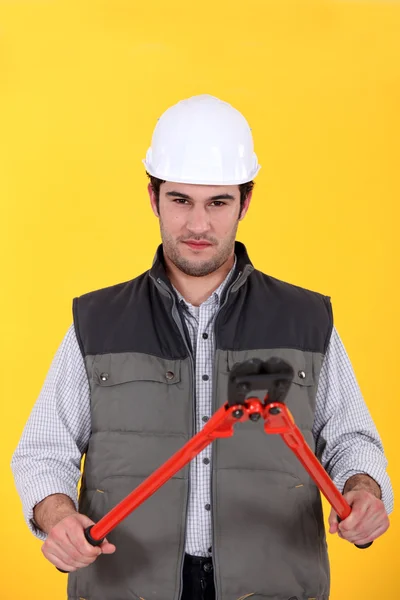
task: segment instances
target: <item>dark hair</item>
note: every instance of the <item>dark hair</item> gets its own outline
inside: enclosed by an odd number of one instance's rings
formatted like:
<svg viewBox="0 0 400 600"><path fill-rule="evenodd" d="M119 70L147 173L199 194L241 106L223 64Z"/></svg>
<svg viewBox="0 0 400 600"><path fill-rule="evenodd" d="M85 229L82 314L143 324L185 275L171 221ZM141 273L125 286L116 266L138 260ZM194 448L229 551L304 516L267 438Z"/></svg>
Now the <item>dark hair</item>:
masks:
<svg viewBox="0 0 400 600"><path fill-rule="evenodd" d="M250 181L239 185L240 195L240 215L245 202L248 195L253 189L254 185L254 181ZM155 177L146 172L150 180L150 183L156 197L157 209L159 209L159 203L160 187L162 183L165 183L165 181Z"/></svg>

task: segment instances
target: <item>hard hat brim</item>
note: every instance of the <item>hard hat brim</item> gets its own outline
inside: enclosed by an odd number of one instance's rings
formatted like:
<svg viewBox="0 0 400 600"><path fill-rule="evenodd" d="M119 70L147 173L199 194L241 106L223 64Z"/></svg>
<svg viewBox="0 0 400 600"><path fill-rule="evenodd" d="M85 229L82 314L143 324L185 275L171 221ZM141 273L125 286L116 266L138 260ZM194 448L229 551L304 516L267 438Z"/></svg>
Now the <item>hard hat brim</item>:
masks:
<svg viewBox="0 0 400 600"><path fill-rule="evenodd" d="M184 177L171 173L166 173L156 172L144 158L142 161L148 174L163 181L187 184L216 186L239 185L253 180L257 175L261 169L261 165L257 165L253 172L248 173L245 178L227 179L229 180L212 180L188 177Z"/></svg>

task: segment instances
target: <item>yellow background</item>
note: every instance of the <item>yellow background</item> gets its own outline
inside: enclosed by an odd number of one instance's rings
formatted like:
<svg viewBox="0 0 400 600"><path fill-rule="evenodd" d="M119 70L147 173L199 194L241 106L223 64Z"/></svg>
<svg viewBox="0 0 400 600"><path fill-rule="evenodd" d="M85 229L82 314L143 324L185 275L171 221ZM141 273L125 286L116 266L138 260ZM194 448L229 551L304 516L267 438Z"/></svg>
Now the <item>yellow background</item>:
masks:
<svg viewBox="0 0 400 600"><path fill-rule="evenodd" d="M10 460L55 352L72 320L71 303L73 296L131 278L149 267L159 240L158 223L151 212L146 193L147 181L142 163L157 118L171 104L196 93L211 93L227 100L244 113L251 125L262 170L257 178L252 208L239 230L239 239L246 243L255 266L276 277L332 296L336 325L348 351L365 398L384 443L394 489L400 490L397 422L400 417L397 373L400 331L398 315L399 264L400 4L396 2L223 1L154 0L150 2L122 1L0 1L0 55L1 341L1 590L1 600L64 599L66 579L41 557L40 544L27 530L11 474ZM365 552L335 537L329 537L332 572L332 600L398 598L400 523L395 511L388 533Z"/></svg>

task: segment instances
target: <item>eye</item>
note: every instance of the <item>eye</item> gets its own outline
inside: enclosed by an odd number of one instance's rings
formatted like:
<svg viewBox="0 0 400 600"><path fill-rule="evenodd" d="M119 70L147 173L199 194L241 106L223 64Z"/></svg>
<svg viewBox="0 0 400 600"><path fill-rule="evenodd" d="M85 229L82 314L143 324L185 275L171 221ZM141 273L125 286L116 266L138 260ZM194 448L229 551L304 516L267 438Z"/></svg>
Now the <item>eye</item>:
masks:
<svg viewBox="0 0 400 600"><path fill-rule="evenodd" d="M220 201L215 201L211 204L217 207L220 207L225 205L227 203Z"/></svg>
<svg viewBox="0 0 400 600"><path fill-rule="evenodd" d="M177 198L173 201L178 204L183 205L189 202L187 201L189 200L181 198Z"/></svg>

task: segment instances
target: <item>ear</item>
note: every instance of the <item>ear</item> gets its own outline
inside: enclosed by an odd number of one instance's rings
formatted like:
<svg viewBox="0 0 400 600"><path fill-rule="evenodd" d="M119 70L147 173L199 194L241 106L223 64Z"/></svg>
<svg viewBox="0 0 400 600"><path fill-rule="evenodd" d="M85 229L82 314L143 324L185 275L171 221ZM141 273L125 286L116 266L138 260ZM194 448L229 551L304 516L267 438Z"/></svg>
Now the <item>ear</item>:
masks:
<svg viewBox="0 0 400 600"><path fill-rule="evenodd" d="M150 199L151 206L154 213L156 217L159 217L159 212L158 212L156 196L153 189L151 185L151 183L149 183L148 186L148 191Z"/></svg>
<svg viewBox="0 0 400 600"><path fill-rule="evenodd" d="M253 192L251 191L250 191L246 198L240 215L239 220L240 221L244 218L249 208L249 207Z"/></svg>

